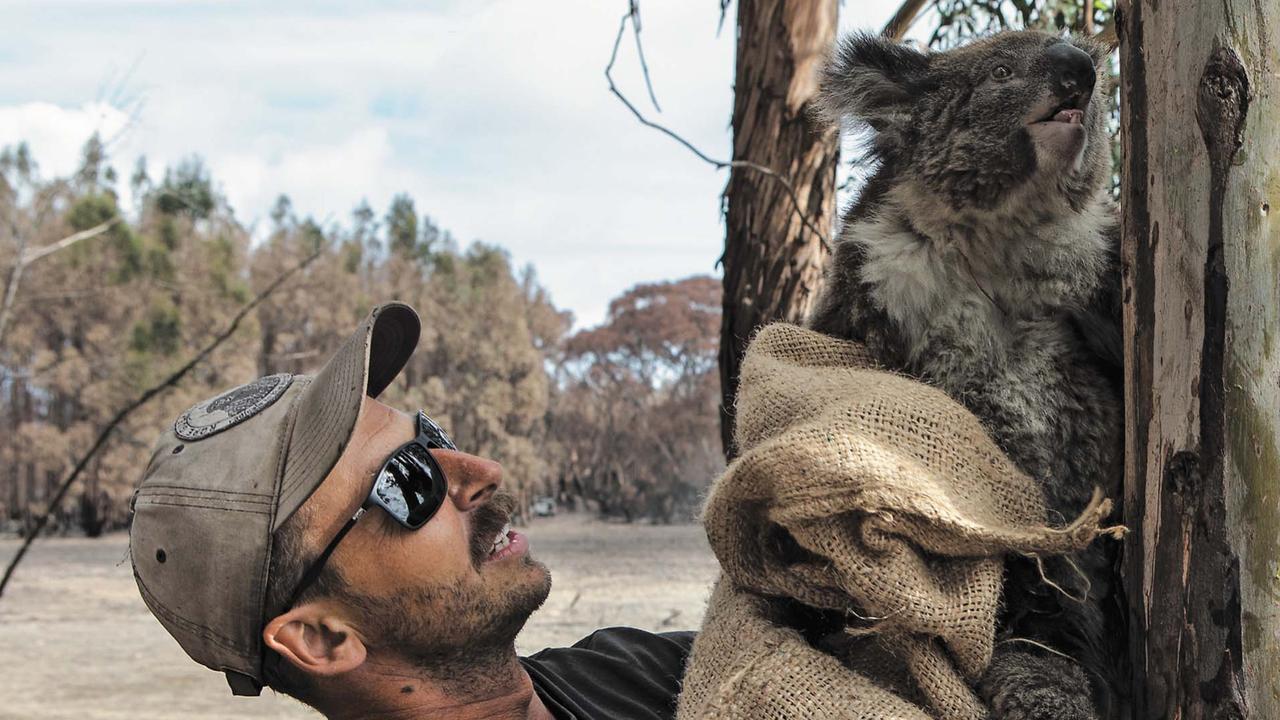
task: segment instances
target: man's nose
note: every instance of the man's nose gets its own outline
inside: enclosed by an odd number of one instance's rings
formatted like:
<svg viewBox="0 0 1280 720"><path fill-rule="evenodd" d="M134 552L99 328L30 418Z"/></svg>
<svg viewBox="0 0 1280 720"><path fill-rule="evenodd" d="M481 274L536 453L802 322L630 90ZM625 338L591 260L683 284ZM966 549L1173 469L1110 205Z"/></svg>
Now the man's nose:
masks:
<svg viewBox="0 0 1280 720"><path fill-rule="evenodd" d="M437 459L445 473L449 484L449 498L460 511L468 511L486 503L502 484L502 467L496 461L456 451L440 450L432 450L433 454Z"/></svg>
<svg viewBox="0 0 1280 720"><path fill-rule="evenodd" d="M1092 92L1096 79L1096 72L1092 57L1085 51L1069 43L1063 42L1051 46L1047 51L1047 58L1050 69L1054 94L1061 98L1070 99L1079 96L1086 100Z"/></svg>

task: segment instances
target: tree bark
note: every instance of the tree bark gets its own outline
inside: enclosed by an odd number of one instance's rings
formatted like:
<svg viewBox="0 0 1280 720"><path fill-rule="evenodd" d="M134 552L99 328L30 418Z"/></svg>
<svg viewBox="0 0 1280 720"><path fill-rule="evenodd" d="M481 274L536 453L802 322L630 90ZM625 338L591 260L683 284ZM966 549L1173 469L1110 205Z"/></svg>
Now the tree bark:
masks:
<svg viewBox="0 0 1280 720"><path fill-rule="evenodd" d="M1280 415L1280 353L1276 353L1280 316L1280 230L1271 207L1280 208L1280 58L1280 0L1225 0L1216 4L1131 0L1120 5L1122 102L1125 320L1126 332L1126 522L1130 529L1123 568L1129 605L1134 718L1280 718L1280 446L1276 438Z"/></svg>
<svg viewBox="0 0 1280 720"><path fill-rule="evenodd" d="M810 222L830 236L835 213L835 178L839 147L836 130L815 121L808 107L817 90L818 71L835 36L838 9L836 0L739 0L737 11L737 57L733 119L733 159L753 162L771 168L789 180ZM774 320L800 321L808 312L821 280L827 251L818 235L804 227L784 186L775 179L749 168L733 168L726 190L726 238L723 265L724 299L720 351L722 441L727 456L732 456L733 408L741 357L755 328Z"/></svg>

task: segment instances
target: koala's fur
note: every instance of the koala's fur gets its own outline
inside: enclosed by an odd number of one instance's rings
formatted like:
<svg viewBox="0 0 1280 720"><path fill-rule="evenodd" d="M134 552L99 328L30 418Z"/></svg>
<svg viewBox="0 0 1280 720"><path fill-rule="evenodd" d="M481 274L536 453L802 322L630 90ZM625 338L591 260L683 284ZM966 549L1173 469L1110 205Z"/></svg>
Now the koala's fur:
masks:
<svg viewBox="0 0 1280 720"><path fill-rule="evenodd" d="M1096 486L1117 499L1122 475L1122 393L1117 213L1108 193L1111 171L1106 109L1109 92L1104 49L1088 41L1034 32L1000 34L947 52L924 52L869 35L853 35L840 42L823 78L823 103L830 116L862 121L875 133L869 149L877 168L854 204L846 211L825 287L808 324L816 330L865 343L883 364L940 387L975 413L1009 456L1041 485L1055 522L1072 519L1086 504ZM1076 602L1043 581L1039 568L1026 559L1010 559L996 655L979 688L996 719L1047 718L1085 720L1116 717L1124 646L1124 612L1112 592L1116 543L1100 541L1072 561L1045 562L1045 572L1055 585L1087 602ZM1092 57L1096 84L1082 116L1084 140L1060 123L1030 123L1054 117L1062 97L1055 94L1053 46L1066 41Z"/></svg>

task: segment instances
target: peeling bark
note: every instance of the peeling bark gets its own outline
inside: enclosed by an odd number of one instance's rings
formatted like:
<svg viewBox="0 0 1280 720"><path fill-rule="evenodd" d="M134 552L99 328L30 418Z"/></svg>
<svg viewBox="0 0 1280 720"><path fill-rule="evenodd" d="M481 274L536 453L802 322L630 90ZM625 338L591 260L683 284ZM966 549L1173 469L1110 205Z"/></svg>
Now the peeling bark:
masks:
<svg viewBox="0 0 1280 720"><path fill-rule="evenodd" d="M1280 191L1280 126L1274 116L1280 101L1280 78L1270 36L1280 15L1280 0L1225 0L1221 3L1165 3L1137 0L1120 5L1121 46L1126 367L1126 522L1132 531L1125 547L1124 574L1129 605L1134 718L1275 718L1280 716L1280 468L1276 426L1280 411L1280 357L1274 352L1280 324L1280 231L1269 215Z"/></svg>

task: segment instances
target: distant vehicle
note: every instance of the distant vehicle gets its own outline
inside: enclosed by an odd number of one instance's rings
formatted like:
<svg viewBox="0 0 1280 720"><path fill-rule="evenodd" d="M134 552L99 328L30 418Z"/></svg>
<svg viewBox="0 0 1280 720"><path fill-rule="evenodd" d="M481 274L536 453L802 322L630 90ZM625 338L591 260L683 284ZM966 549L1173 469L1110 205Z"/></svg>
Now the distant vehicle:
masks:
<svg viewBox="0 0 1280 720"><path fill-rule="evenodd" d="M536 517L549 517L556 515L556 504L553 498L549 497L538 497L532 503L530 509L532 515Z"/></svg>

